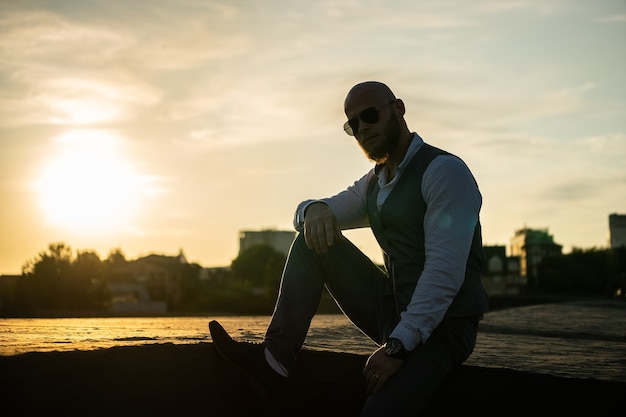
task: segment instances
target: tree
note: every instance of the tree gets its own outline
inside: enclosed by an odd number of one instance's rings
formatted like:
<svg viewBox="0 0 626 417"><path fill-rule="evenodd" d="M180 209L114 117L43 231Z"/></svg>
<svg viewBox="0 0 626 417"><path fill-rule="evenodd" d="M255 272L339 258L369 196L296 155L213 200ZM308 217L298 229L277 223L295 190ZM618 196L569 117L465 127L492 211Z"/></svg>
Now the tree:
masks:
<svg viewBox="0 0 626 417"><path fill-rule="evenodd" d="M120 248L116 248L109 251L107 258L104 261L105 274L107 282L112 282L122 280L131 280L132 276L127 267L129 263L126 258L124 253Z"/></svg>
<svg viewBox="0 0 626 417"><path fill-rule="evenodd" d="M283 271L286 261L286 256L279 252L275 252L267 261L264 267L264 282L266 294L271 300L275 300L278 294Z"/></svg>
<svg viewBox="0 0 626 417"><path fill-rule="evenodd" d="M127 262L125 255L121 249L119 248L115 248L111 250L110 250L108 255L106 259L105 258L105 263L113 267L125 265Z"/></svg>
<svg viewBox="0 0 626 417"><path fill-rule="evenodd" d="M171 308L178 310L192 311L201 309L202 297L203 299L205 289L200 280L201 265L194 263L181 265L181 273L179 285L180 292L180 296L178 300L172 300Z"/></svg>
<svg viewBox="0 0 626 417"><path fill-rule="evenodd" d="M577 248L573 248L572 252L568 254L549 257L545 258L539 266L539 290L544 293L561 293L595 295L607 294L613 292L622 287L618 278L620 269L625 267L619 265L619 256L614 256L619 252L614 249L601 249L593 248L584 250Z"/></svg>
<svg viewBox="0 0 626 417"><path fill-rule="evenodd" d="M626 246L621 246L619 247L610 249L607 258L608 282L606 290L606 295L610 297L626 297Z"/></svg>
<svg viewBox="0 0 626 417"><path fill-rule="evenodd" d="M49 244L48 251L40 252L38 256L25 264L22 273L24 280L24 289L30 307L36 309L58 309L62 310L75 309L99 309L105 307L109 298L108 292L106 291L105 268L97 253L90 250L78 251L74 260L71 247L62 242Z"/></svg>
<svg viewBox="0 0 626 417"><path fill-rule="evenodd" d="M40 252L37 258L27 262L23 268L23 274L25 278L26 293L30 303L34 304L35 307L47 309L62 308L64 303L63 292L65 285L65 281L68 276L72 258L72 251L70 247L63 243L50 243L48 247L48 252Z"/></svg>
<svg viewBox="0 0 626 417"><path fill-rule="evenodd" d="M78 251L76 259L73 261L68 281L66 283L66 296L68 299L68 308L98 309L106 307L110 298L106 285L106 277L105 264L100 260L99 255L94 251L86 250L84 251Z"/></svg>
<svg viewBox="0 0 626 417"><path fill-rule="evenodd" d="M252 246L241 253L231 264L231 270L235 278L249 283L254 287L259 288L263 288L265 293L269 298L277 292L283 268L286 261L286 256L279 252L269 245L261 244Z"/></svg>

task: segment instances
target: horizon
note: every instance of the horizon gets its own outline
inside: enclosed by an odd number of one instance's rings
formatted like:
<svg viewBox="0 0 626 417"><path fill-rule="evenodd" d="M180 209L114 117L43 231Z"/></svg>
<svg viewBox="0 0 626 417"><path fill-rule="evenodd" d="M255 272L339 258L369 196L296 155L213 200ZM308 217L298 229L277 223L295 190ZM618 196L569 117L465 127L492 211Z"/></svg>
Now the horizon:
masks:
<svg viewBox="0 0 626 417"><path fill-rule="evenodd" d="M346 188L374 166L344 131L343 99L353 84L370 79L385 82L405 104L407 125L431 144L460 156L474 173L483 197L481 220L484 246L507 245L517 229L547 229L566 254L574 248L606 248L609 241L609 214L626 214L626 73L626 5L622 0L587 2L525 0L513 2L476 1L468 4L459 0L384 3L327 1L214 2L146 0L118 3L103 0L34 2L0 2L1 30L0 103L0 274L20 274L22 265L55 242L64 242L74 250L93 250L102 258L117 247L130 259L150 253L177 253L181 247L189 261L210 267L228 265L238 254L238 233L242 230L292 230L293 211L301 200L330 196ZM346 235L377 263L383 258L369 229L346 231Z"/></svg>
<svg viewBox="0 0 626 417"><path fill-rule="evenodd" d="M110 253L116 250L120 250L125 257L126 261L135 261L153 255L173 258L182 254L189 264L197 264L205 269L229 267L233 260L239 255L239 251L228 263L220 265L215 265L207 266L195 261L190 261L185 253L185 249L182 247L176 252L169 253L156 251L150 251L131 257L127 255L123 248L118 247L108 249L106 256L96 251L101 261L105 261ZM73 246L68 242L55 241L48 244L63 243L71 249L74 260L78 251L82 252L92 250L88 248L78 248ZM570 248L584 251L596 249L601 250L610 250L610 245L598 247L597 246L589 247L576 247ZM510 256L510 248L509 244L483 244L483 247L505 247L507 257ZM526 230L544 231L554 238L547 228L534 228L526 226L515 231ZM39 254L48 250L48 245L24 262L35 259ZM288 231L290 230L268 229L254 229L256 231ZM0 272L0 276L20 275L21 273L9 274ZM382 259L375 259L379 264L383 263ZM559 242L556 239L552 241L559 246ZM246 229L246 231L251 231L252 229ZM571 251L562 254L571 253Z"/></svg>

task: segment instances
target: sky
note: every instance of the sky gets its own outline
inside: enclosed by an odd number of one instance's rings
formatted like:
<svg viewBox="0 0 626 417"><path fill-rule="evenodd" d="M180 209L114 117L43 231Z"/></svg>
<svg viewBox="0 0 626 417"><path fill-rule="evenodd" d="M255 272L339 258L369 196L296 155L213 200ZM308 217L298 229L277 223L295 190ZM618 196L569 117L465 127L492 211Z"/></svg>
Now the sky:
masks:
<svg viewBox="0 0 626 417"><path fill-rule="evenodd" d="M206 267L227 266L238 256L239 230L292 230L293 213L300 200L330 196L349 186L372 167L353 138L343 133L345 95L354 84L369 80L384 81L405 103L407 124L427 142L460 156L474 173L484 199L481 214L484 245L509 245L516 229L546 229L567 254L573 248L606 248L609 240L608 216L613 213L626 214L626 2L622 0L492 0L361 1L357 0L288 1L114 0L0 0L0 274L17 274L52 243L63 242L75 251L95 251L104 260L112 250L120 249L129 260L152 253L175 256L182 250L188 260ZM369 229L345 233L376 262L383 258Z"/></svg>

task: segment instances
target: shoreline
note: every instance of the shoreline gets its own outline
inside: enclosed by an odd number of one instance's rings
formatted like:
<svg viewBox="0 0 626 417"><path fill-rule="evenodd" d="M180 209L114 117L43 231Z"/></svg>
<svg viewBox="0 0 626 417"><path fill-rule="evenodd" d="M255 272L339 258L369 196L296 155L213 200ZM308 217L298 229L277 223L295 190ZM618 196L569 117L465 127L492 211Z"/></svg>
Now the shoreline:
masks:
<svg viewBox="0 0 626 417"><path fill-rule="evenodd" d="M189 415L199 413L215 416L310 416L329 415L358 416L361 405L365 398L365 386L361 371L367 359L365 355L304 349L286 391L279 402L265 403L255 396L242 377L220 359L209 341L195 344L176 345L172 343L110 348L91 351L52 352L36 352L0 357L0 391L4 408L16 416L55 414L70 416L148 415L155 416ZM482 416L552 416L585 412L595 416L612 416L621 414L626 393L626 383L592 379L570 378L498 368L463 365L449 377L433 400L427 416L466 416L469 410Z"/></svg>
<svg viewBox="0 0 626 417"><path fill-rule="evenodd" d="M261 311L249 313L222 311L196 311L192 312L178 311L161 313L149 312L123 312L72 310L40 310L27 315L3 316L1 318L97 318L120 317L193 317L216 316L248 316L271 315L271 312ZM535 305L578 301L582 302L589 301L610 301L623 302L626 306L626 298L613 298L600 296L558 295L505 296L489 297L490 311L497 311L505 309ZM331 298L323 296L320 305L316 314L343 314Z"/></svg>

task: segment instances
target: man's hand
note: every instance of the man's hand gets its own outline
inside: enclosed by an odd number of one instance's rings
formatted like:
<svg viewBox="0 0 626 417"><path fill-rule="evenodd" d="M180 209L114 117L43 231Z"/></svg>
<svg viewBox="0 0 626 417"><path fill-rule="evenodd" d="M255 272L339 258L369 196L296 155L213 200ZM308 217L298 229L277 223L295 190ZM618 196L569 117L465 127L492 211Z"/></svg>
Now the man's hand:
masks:
<svg viewBox="0 0 626 417"><path fill-rule="evenodd" d="M323 254L327 252L329 246L333 245L336 240L346 240L338 225L337 219L329 208L327 204L321 202L317 202L307 206L304 222L304 237L308 248L313 250L318 254Z"/></svg>
<svg viewBox="0 0 626 417"><path fill-rule="evenodd" d="M380 347L369 357L363 372L367 382L367 394L375 394L380 390L388 379L400 369L404 362L403 359L395 358L389 356L384 352L384 347Z"/></svg>

